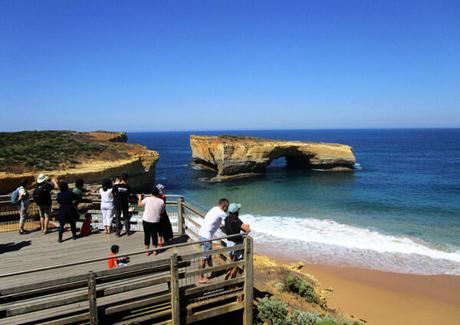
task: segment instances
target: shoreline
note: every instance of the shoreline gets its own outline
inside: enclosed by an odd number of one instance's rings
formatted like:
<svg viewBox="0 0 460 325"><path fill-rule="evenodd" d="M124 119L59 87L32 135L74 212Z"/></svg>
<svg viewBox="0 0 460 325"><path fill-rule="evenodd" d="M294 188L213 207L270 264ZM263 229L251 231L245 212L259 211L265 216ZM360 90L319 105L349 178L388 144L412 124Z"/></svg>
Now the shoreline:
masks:
<svg viewBox="0 0 460 325"><path fill-rule="evenodd" d="M353 319L363 319L369 324L457 324L460 317L460 276L452 275L423 275L396 273L360 268L345 266L337 266L305 263L291 256L282 256L266 251L256 246L255 251L257 255L264 255L283 264L289 264L301 262L305 265L301 271L312 275L320 282L321 289L333 289L327 295L328 306L339 311Z"/></svg>

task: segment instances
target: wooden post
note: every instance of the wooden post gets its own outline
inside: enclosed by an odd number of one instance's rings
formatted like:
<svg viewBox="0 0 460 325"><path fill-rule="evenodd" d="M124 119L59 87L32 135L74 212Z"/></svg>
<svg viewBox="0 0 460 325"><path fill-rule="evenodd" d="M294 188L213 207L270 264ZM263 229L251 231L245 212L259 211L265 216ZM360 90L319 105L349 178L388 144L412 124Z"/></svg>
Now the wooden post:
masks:
<svg viewBox="0 0 460 325"><path fill-rule="evenodd" d="M179 197L177 200L178 219L178 232L179 236L181 236L185 235L185 226L184 213L184 209L183 205L184 199L183 197Z"/></svg>
<svg viewBox="0 0 460 325"><path fill-rule="evenodd" d="M171 283L170 287L171 291L171 306L172 314L171 316L173 325L180 325L180 303L178 275L177 253L173 253L171 257L170 264L171 279L170 283Z"/></svg>
<svg viewBox="0 0 460 325"><path fill-rule="evenodd" d="M98 314L97 307L96 286L96 274L91 271L89 272L88 285L88 295L89 307L90 325L94 325L98 324Z"/></svg>
<svg viewBox="0 0 460 325"><path fill-rule="evenodd" d="M245 252L245 263L244 274L245 278L244 285L244 300L245 308L244 306L243 325L253 325L253 241L252 237L247 236L244 240Z"/></svg>

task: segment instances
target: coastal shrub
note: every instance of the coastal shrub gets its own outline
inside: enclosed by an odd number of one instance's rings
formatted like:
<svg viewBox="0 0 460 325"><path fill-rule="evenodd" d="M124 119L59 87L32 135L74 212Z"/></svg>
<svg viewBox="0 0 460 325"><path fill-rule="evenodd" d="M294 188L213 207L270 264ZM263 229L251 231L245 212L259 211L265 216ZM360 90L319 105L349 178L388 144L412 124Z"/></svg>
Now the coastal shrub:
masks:
<svg viewBox="0 0 460 325"><path fill-rule="evenodd" d="M297 310L294 310L291 317L291 324L294 325L317 325L320 320L321 322L321 318L318 314L310 312L306 312Z"/></svg>
<svg viewBox="0 0 460 325"><path fill-rule="evenodd" d="M291 292L297 294L302 297L306 299L309 303L320 303L320 299L316 293L313 286L307 281L298 276L292 275L288 275L286 279L286 288Z"/></svg>
<svg viewBox="0 0 460 325"><path fill-rule="evenodd" d="M259 323L262 324L265 322L271 325L284 325L289 324L288 319L288 309L286 304L280 300L267 297L263 297L259 302L257 307Z"/></svg>

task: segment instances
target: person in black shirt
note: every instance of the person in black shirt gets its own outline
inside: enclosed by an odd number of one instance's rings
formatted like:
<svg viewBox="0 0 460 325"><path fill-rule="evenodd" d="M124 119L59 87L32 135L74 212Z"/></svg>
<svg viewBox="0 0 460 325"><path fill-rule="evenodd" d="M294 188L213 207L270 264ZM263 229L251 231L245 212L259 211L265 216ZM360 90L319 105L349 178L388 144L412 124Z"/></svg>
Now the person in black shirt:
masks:
<svg viewBox="0 0 460 325"><path fill-rule="evenodd" d="M52 200L51 196L53 190L58 188L58 185L56 179L51 179L51 181L48 181L48 176L41 174L37 178L37 185L33 192L33 199L38 208L40 219L40 226L41 230L44 234L48 233L49 222L50 214L51 214Z"/></svg>
<svg viewBox="0 0 460 325"><path fill-rule="evenodd" d="M131 235L130 228L129 203L129 199L131 192L131 187L127 184L128 178L128 174L121 174L121 182L113 185L112 192L114 199L115 220L116 224L116 236L119 237L122 229L121 218L122 213L124 220L126 234L129 236Z"/></svg>
<svg viewBox="0 0 460 325"><path fill-rule="evenodd" d="M231 203L228 208L228 212L229 214L225 220L225 230L227 235L233 235L238 234L242 231L246 234L250 232L250 228L249 224L243 223L239 216L239 211L241 207L241 204ZM228 246L234 246L239 245L243 243L243 236L236 236L234 237L228 238ZM243 259L243 250L235 250L230 252L230 256L233 261L237 261ZM234 267L227 272L225 279L232 278L236 277L238 271L238 267Z"/></svg>
<svg viewBox="0 0 460 325"><path fill-rule="evenodd" d="M74 202L78 197L76 194L69 190L68 183L62 180L59 184L59 189L60 191L57 196L57 201L59 204L59 233L58 242L61 243L64 230L65 223L69 223L71 228L72 234L74 241L77 237L76 232L76 224L77 212L75 208Z"/></svg>

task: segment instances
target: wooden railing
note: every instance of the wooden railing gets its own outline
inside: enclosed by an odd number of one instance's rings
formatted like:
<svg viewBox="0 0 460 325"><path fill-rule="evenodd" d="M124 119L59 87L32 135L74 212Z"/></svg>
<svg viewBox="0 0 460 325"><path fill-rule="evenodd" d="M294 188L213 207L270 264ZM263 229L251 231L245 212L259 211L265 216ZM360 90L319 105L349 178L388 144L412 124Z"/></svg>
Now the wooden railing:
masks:
<svg viewBox="0 0 460 325"><path fill-rule="evenodd" d="M243 310L242 323L252 325L253 277L253 243L251 237L243 235L243 244L231 247L226 246L228 239L235 236L222 235L209 241L213 244L212 250L207 252L198 251L191 253L184 248L206 242L193 240L197 236L204 214L204 209L180 196L168 196L167 208L171 215L177 215L177 236L189 236L189 242L168 246L172 256L150 262L134 264L127 267L83 274L3 289L0 284L0 324L62 324L85 323L95 324L118 323L127 324L143 322L153 322L159 324L184 324L192 323L239 310ZM0 274L0 283L6 283L8 278L39 272L55 272L63 275L71 266L101 262L105 262L107 258L89 260L28 270L23 270L7 274ZM216 262L214 266L205 269L205 274L212 274L212 281L202 285L198 285L198 277L204 272L199 267L199 259L211 254ZM239 271L234 279L225 279L222 273L237 267ZM241 251L243 260L233 260L229 258L230 251ZM135 255L145 254L141 251L118 256L129 256L132 260Z"/></svg>

